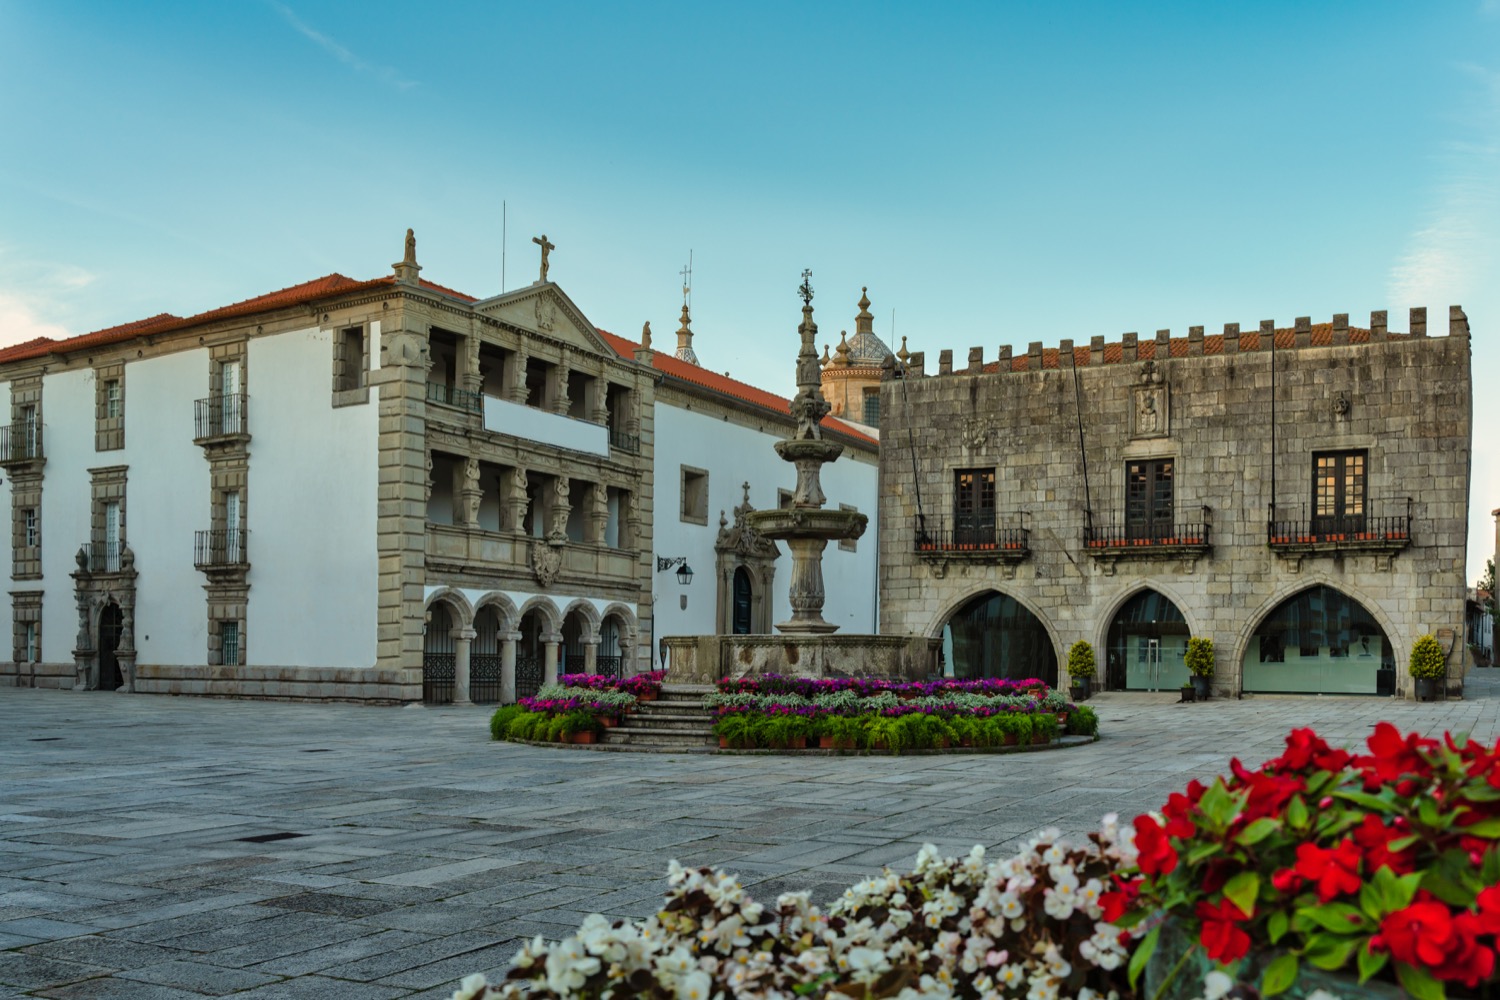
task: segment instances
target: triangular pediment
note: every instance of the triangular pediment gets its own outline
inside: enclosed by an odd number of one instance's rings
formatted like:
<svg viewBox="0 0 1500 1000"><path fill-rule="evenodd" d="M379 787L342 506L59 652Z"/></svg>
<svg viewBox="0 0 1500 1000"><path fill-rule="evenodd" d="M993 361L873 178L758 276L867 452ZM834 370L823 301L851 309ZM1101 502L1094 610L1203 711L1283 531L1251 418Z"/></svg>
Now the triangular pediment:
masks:
<svg viewBox="0 0 1500 1000"><path fill-rule="evenodd" d="M615 353L573 301L553 282L538 283L475 303L474 310L497 320L544 337L560 340L603 356L614 357Z"/></svg>

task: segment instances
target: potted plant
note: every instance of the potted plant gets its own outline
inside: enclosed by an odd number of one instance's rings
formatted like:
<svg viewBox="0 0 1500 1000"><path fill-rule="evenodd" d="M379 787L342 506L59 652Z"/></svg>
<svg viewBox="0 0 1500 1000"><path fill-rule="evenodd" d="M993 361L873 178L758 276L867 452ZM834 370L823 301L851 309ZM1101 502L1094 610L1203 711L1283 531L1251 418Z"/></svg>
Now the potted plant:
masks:
<svg viewBox="0 0 1500 1000"><path fill-rule="evenodd" d="M1415 682L1415 692L1418 700L1429 701L1435 697L1437 684L1445 675L1445 655L1440 642L1430 633L1420 637L1414 644L1410 655L1409 671Z"/></svg>
<svg viewBox="0 0 1500 1000"><path fill-rule="evenodd" d="M1091 694L1091 688L1096 668L1096 660L1094 651L1090 643L1084 640L1079 640L1072 644L1068 652L1067 671L1070 679L1071 697L1075 702L1087 700Z"/></svg>
<svg viewBox="0 0 1500 1000"><path fill-rule="evenodd" d="M1207 700L1210 695L1211 680L1215 667L1215 653L1212 639L1194 637L1189 639L1184 657L1184 662L1192 677L1193 686L1198 700Z"/></svg>

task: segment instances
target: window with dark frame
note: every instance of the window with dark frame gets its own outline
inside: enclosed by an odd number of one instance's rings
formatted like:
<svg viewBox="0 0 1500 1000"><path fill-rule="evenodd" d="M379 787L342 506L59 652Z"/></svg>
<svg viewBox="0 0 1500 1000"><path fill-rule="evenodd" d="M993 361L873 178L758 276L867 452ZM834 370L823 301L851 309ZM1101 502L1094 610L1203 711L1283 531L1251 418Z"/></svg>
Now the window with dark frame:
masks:
<svg viewBox="0 0 1500 1000"><path fill-rule="evenodd" d="M1131 539L1165 539L1174 535L1174 459L1169 459L1127 461L1125 524L1126 536Z"/></svg>
<svg viewBox="0 0 1500 1000"><path fill-rule="evenodd" d="M240 661L240 638L238 621L222 621L220 625L220 642L221 664L229 666L238 665Z"/></svg>
<svg viewBox="0 0 1500 1000"><path fill-rule="evenodd" d="M879 389L867 389L863 391L862 404L862 423L868 426L878 427L880 419L880 404Z"/></svg>
<svg viewBox="0 0 1500 1000"><path fill-rule="evenodd" d="M981 544L995 542L996 512L996 481L995 468L955 469L954 520L954 542L961 544Z"/></svg>
<svg viewBox="0 0 1500 1000"><path fill-rule="evenodd" d="M1314 453L1313 458L1313 517L1312 530L1316 535L1339 534L1364 531L1367 499L1367 452L1353 451Z"/></svg>

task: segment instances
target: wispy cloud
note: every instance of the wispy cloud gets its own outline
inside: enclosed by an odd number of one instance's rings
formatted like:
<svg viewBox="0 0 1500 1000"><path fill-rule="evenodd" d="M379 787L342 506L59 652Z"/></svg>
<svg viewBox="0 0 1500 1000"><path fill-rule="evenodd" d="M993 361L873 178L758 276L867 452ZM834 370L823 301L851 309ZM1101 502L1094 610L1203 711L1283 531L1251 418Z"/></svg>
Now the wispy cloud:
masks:
<svg viewBox="0 0 1500 1000"><path fill-rule="evenodd" d="M1475 105L1464 124L1471 138L1449 143L1442 152L1442 177L1434 190L1431 209L1409 239L1405 252L1391 269L1390 302L1439 306L1461 301L1463 295L1486 289L1500 259L1500 73L1477 67L1465 67L1478 84ZM1500 5L1500 0L1485 1Z"/></svg>
<svg viewBox="0 0 1500 1000"><path fill-rule="evenodd" d="M277 0L267 0L270 6L278 12L293 29L332 55L340 62L358 72L369 74L398 89L407 90L417 85L416 81L404 79L394 68L372 64L361 58L346 47L305 22L290 8Z"/></svg>
<svg viewBox="0 0 1500 1000"><path fill-rule="evenodd" d="M61 338L71 334L65 326L43 316L56 316L67 311L66 304L72 295L95 280L95 275L73 265L31 260L14 255L10 248L0 246L0 260L4 261L5 284L0 289L0 348L40 337Z"/></svg>

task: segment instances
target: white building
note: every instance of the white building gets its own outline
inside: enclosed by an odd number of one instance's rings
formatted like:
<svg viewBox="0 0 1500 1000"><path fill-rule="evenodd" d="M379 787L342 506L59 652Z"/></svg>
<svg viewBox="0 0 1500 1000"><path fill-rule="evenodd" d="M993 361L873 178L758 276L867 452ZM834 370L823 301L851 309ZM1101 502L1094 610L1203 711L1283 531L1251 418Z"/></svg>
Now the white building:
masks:
<svg viewBox="0 0 1500 1000"><path fill-rule="evenodd" d="M598 330L556 284L544 280L482 301L420 279L412 238L391 276L359 282L337 274L193 317L160 316L62 341L42 339L0 351L0 413L11 411L0 445L14 528L0 549L12 572L12 615L0 617L0 683L236 696L381 700L509 699L562 670L636 670L653 665L656 637L747 624L734 616L735 568L758 570L743 598L757 632L788 615L785 559L767 562L763 545L720 546L719 514L743 503L743 481L757 507L771 504L794 477L770 447L792 427L785 400ZM829 619L857 631L875 630L875 545L868 535L853 550L828 553ZM847 457L824 476L831 501L875 511L875 442L857 428L829 419L826 431L847 444ZM658 562L680 557L697 578L686 587ZM786 334L789 375L795 340Z"/></svg>

